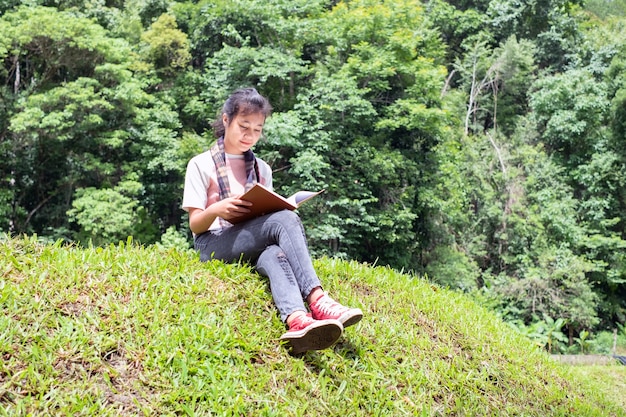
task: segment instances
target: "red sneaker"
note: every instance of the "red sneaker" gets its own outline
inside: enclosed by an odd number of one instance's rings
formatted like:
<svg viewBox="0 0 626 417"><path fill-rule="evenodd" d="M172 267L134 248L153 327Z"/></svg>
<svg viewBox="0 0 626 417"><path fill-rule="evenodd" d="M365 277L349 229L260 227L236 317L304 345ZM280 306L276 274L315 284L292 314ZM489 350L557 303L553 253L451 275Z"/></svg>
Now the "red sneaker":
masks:
<svg viewBox="0 0 626 417"><path fill-rule="evenodd" d="M333 319L337 320L342 324L344 328L355 324L362 319L363 315L362 311L357 308L351 308L341 305L326 294L323 295L309 306L314 319L318 320Z"/></svg>
<svg viewBox="0 0 626 417"><path fill-rule="evenodd" d="M306 314L297 317L291 322L289 330L280 337L281 340L288 340L291 344L293 353L296 354L311 350L319 350L328 348L338 340L343 331L343 326L339 321L331 319L319 320L313 319L310 314Z"/></svg>

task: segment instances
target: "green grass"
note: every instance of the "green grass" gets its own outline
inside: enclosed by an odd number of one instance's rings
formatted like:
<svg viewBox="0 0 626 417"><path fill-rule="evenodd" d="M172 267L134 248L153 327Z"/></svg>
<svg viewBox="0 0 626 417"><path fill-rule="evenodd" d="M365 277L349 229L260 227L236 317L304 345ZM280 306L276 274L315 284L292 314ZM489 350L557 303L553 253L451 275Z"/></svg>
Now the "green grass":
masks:
<svg viewBox="0 0 626 417"><path fill-rule="evenodd" d="M576 375L576 377L585 380L591 381L603 390L609 397L614 399L623 410L626 410L626 397L624 394L626 391L626 366L575 366L572 370ZM622 411L623 415L626 411Z"/></svg>
<svg viewBox="0 0 626 417"><path fill-rule="evenodd" d="M328 259L316 260L316 266L327 290L340 301L364 309L364 321L348 329L334 348L293 357L277 339L285 330L273 306L266 281L244 265L228 265L218 262L200 263L194 253L125 244L103 248L82 248L40 244L33 238L0 240L0 398L0 415L145 416L510 416L626 416L620 393L605 385L601 379L557 363L467 297L385 268Z"/></svg>

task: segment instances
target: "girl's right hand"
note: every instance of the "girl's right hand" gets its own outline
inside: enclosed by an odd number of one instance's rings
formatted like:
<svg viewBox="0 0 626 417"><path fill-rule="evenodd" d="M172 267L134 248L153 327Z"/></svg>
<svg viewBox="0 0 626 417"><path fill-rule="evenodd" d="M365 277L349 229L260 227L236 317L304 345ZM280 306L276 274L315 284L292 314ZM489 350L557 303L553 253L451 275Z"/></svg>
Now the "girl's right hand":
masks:
<svg viewBox="0 0 626 417"><path fill-rule="evenodd" d="M252 206L251 202L241 199L237 197L231 197L219 201L213 204L212 208L215 214L223 219L227 220L241 216L250 212L250 208L246 208Z"/></svg>
<svg viewBox="0 0 626 417"><path fill-rule="evenodd" d="M204 210L199 208L189 208L189 223L191 231L196 234L206 232L218 216L226 220L233 219L251 211L246 207L250 207L253 203L241 199L237 197L230 197L212 204Z"/></svg>

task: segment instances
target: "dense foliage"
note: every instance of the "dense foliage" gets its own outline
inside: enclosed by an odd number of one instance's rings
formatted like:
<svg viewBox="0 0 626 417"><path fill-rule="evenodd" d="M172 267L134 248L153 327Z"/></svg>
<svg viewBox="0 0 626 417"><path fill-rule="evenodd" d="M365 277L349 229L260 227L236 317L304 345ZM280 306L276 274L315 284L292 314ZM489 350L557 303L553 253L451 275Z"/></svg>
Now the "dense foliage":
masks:
<svg viewBox="0 0 626 417"><path fill-rule="evenodd" d="M253 85L270 98L275 109L256 152L274 167L276 188L285 195L299 189L327 189L325 195L301 208L313 252L382 264L427 275L440 284L472 292L522 329L539 324L559 323L570 345L585 332L609 329L626 322L626 82L625 1L589 1L437 0L338 1L310 0L226 0L30 1L2 0L0 12L0 231L99 244L113 243L130 235L145 245L188 233L185 214L180 207L184 170L189 158L210 146L213 139L210 125L225 97L237 87Z"/></svg>

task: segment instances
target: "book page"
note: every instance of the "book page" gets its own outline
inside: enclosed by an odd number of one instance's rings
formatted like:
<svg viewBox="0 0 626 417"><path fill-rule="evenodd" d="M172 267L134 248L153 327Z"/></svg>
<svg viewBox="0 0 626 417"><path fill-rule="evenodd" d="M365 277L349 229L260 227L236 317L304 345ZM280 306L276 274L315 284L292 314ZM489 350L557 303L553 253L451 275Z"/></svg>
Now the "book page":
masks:
<svg viewBox="0 0 626 417"><path fill-rule="evenodd" d="M308 191L301 191L297 192L288 198L287 199L290 203L296 206L298 206L302 203L318 195L324 191L326 190L321 190L316 192Z"/></svg>

